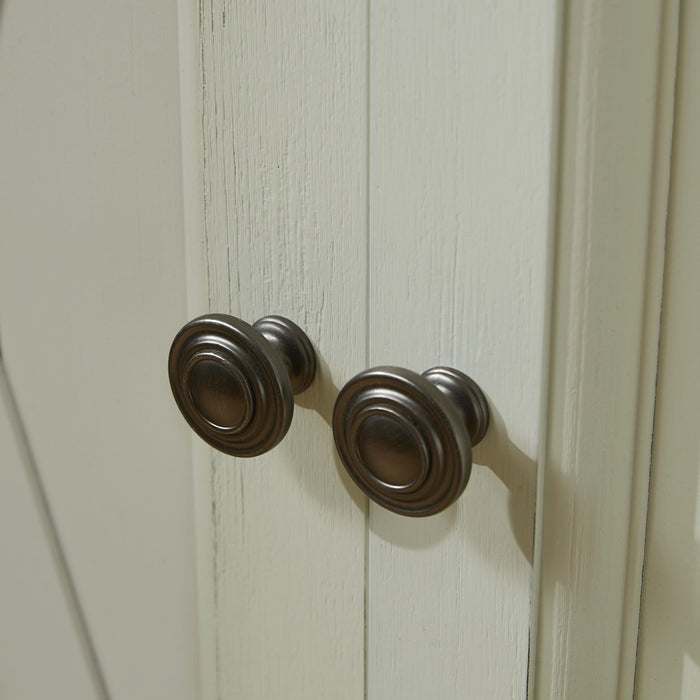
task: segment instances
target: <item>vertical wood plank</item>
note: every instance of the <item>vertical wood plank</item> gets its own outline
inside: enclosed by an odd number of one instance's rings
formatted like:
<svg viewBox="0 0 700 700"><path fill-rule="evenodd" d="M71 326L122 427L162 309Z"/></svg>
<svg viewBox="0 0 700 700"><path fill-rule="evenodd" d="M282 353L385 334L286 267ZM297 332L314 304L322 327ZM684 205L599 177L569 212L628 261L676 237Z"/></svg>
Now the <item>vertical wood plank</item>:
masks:
<svg viewBox="0 0 700 700"><path fill-rule="evenodd" d="M269 3L202 0L200 7L202 86L204 237L211 311L230 312L251 322L268 313L285 314L305 329L320 353L320 376L308 393L298 398L291 432L270 454L251 460L236 460L216 453L198 467L210 475L209 493L202 494L209 509L213 586L204 613L214 634L212 665L219 697L274 698L362 698L364 681L365 503L338 470L329 423L337 387L366 362L367 3L311 0Z"/></svg>
<svg viewBox="0 0 700 700"><path fill-rule="evenodd" d="M700 296L700 278L697 273L700 245L697 229L700 211L696 185L700 180L700 44L700 6L692 2L681 2L680 28L670 189L658 381L649 495L649 511L644 569L644 584L640 620L635 697L639 700L667 697L688 700L700 697L700 444L698 436L700 379L700 324L698 320L697 303Z"/></svg>
<svg viewBox="0 0 700 700"><path fill-rule="evenodd" d="M94 686L54 565L51 551L44 534L30 484L26 477L21 438L17 436L4 371L0 365L0 556L2 563L0 567L0 696L7 699L22 698L65 697L78 700L99 697L99 687Z"/></svg>
<svg viewBox="0 0 700 700"><path fill-rule="evenodd" d="M490 398L494 416L488 437L474 452L475 468L460 502L437 516L413 521L372 506L370 519L368 677L370 698L488 698L525 697L526 689L535 480L541 380L548 231L555 30L555 9L550 2L471 3L377 0L372 3L370 124L371 130L371 364L399 364L419 372L438 364L457 366L477 380Z"/></svg>
<svg viewBox="0 0 700 700"><path fill-rule="evenodd" d="M663 42L662 4L657 0L615 2L591 1L567 4L564 24L560 145L547 426L541 475L544 495L540 524L542 565L534 674L534 697L548 700L589 697L612 700L631 696L641 557L649 459L663 259L664 203L668 185L669 105L656 103L668 97L668 88L659 89L660 71L666 82L675 65L665 60L664 51L675 52Z"/></svg>
<svg viewBox="0 0 700 700"><path fill-rule="evenodd" d="M178 85L178 33L175 6L169 0L93 3L86 0L38 3L3 0L0 21L0 315L3 354L77 590L112 698L193 698L198 687L191 470L188 432L171 399L166 370L168 348L175 332L185 319L184 267Z"/></svg>

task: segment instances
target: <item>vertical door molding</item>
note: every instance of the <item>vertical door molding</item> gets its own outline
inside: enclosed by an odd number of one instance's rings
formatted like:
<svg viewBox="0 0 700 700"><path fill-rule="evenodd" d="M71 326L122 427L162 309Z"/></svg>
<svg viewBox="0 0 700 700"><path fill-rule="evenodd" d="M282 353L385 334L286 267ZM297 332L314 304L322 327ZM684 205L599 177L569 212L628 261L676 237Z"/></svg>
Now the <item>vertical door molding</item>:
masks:
<svg viewBox="0 0 700 700"><path fill-rule="evenodd" d="M541 559L538 622L531 682L535 698L632 698L656 370L677 35L677 3L590 0L580 3L567 3L563 18L563 52L559 168L552 301L549 394L539 486L540 502L536 543Z"/></svg>
<svg viewBox="0 0 700 700"><path fill-rule="evenodd" d="M366 501L344 475L335 455L330 422L337 389L359 368L366 366L367 148L367 2L329 3L292 0L279 3L200 2L197 13L181 4L184 39L192 47L193 25L197 26L197 57L187 49L185 79L192 90L195 61L201 61L198 99L201 122L188 106L189 139L201 138L203 169L197 165L197 146L190 142L192 174L185 178L193 192L188 247L193 275L203 258L205 286L194 280L190 290L190 310L228 312L251 322L268 313L284 314L302 327L316 346L320 367L316 382L298 399L292 428L282 443L261 458L240 460L195 447L199 541L204 688L217 697L278 698L359 698L364 694L364 626ZM200 304L204 287L209 304ZM195 220L201 211L203 226Z"/></svg>
<svg viewBox="0 0 700 700"><path fill-rule="evenodd" d="M697 189L700 178L700 31L700 5L692 0L681 2L678 25L679 39L670 188L657 390L642 603L640 614L638 660L635 682L635 700L673 699L690 700L700 697L700 605L700 435L697 428L700 423L700 324L698 320L700 240L698 233L700 206Z"/></svg>

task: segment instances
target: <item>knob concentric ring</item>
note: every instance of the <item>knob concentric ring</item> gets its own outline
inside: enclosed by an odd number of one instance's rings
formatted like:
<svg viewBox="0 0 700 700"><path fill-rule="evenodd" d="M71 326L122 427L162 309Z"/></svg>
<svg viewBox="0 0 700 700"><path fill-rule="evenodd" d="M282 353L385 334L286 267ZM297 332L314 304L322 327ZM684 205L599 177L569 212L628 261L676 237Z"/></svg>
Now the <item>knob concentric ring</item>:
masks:
<svg viewBox="0 0 700 700"><path fill-rule="evenodd" d="M397 367L377 367L358 374L343 387L336 401L333 420L334 436L339 455L346 469L357 485L373 500L391 511L410 516L427 516L443 510L460 496L468 482L472 468L471 435L482 438L488 426L488 406L478 386L463 373L447 368L434 368L423 375Z"/></svg>
<svg viewBox="0 0 700 700"><path fill-rule="evenodd" d="M271 450L287 433L293 416L295 387L302 392L311 382L315 372L315 356L311 343L300 328L287 319L277 316L265 317L252 326L238 318L222 314L209 314L195 319L186 324L175 337L169 355L169 378L175 401L192 429L209 444L225 453L242 457L252 457Z"/></svg>

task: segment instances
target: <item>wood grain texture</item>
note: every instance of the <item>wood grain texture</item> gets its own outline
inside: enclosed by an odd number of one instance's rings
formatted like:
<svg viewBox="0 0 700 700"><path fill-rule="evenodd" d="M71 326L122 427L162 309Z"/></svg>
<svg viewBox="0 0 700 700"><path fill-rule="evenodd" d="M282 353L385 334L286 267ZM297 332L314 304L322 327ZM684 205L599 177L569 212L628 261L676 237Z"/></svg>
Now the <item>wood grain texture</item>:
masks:
<svg viewBox="0 0 700 700"><path fill-rule="evenodd" d="M333 447L330 418L338 386L366 363L367 3L296 1L273 3L200 2L204 232L210 310L231 313L251 322L268 313L287 315L306 331L320 354L320 375L310 390L298 399L290 434L272 452L258 459L238 460L214 453L196 467L210 476L209 485L200 493L200 512L209 509L210 543L202 556L210 558L211 585L203 595L203 629L215 638L203 640L212 657L204 663L214 676L213 691L219 697L272 698L362 698L364 681L365 502L342 474Z"/></svg>
<svg viewBox="0 0 700 700"><path fill-rule="evenodd" d="M195 594L191 472L188 432L171 399L166 372L168 346L185 317L184 266L179 119L177 21L175 7L169 1L93 3L82 0L41 4L4 0L0 25L0 320L3 353L76 586L112 698L193 698L197 691Z"/></svg>
<svg viewBox="0 0 700 700"><path fill-rule="evenodd" d="M638 597L645 501L644 486L648 471L663 241L663 202L668 170L668 113L665 107L657 111L657 97L668 96L668 89L657 90L663 29L660 1L611 3L595 1L568 4L564 24L564 52L557 223L547 429L543 470L542 562L534 698L630 698L635 638L633 609Z"/></svg>
<svg viewBox="0 0 700 700"><path fill-rule="evenodd" d="M467 489L457 504L434 518L412 520L371 506L369 549L368 686L369 698L523 698L526 692L534 504L544 322L554 79L555 13L550 2L519 2L506 4L375 0L371 15L370 180L371 364L397 364L420 372L439 363L460 368L479 382L490 399L494 417L488 436L474 452L475 466Z"/></svg>
<svg viewBox="0 0 700 700"><path fill-rule="evenodd" d="M700 278L697 271L700 249L697 227L700 214L697 185L700 180L700 44L700 7L694 2L681 2L680 29L671 174L656 408L649 497L649 508L635 697L640 700L664 697L689 700L700 697L700 447L698 436L700 379L700 328L697 305L700 294Z"/></svg>
<svg viewBox="0 0 700 700"><path fill-rule="evenodd" d="M0 569L0 697L10 700L51 697L74 698L78 700L100 697L99 688L93 685L90 669L82 650L54 563L52 552L42 528L42 519L25 469L27 456L22 448L22 438L18 434L11 398L3 370L0 365L0 555L2 562Z"/></svg>

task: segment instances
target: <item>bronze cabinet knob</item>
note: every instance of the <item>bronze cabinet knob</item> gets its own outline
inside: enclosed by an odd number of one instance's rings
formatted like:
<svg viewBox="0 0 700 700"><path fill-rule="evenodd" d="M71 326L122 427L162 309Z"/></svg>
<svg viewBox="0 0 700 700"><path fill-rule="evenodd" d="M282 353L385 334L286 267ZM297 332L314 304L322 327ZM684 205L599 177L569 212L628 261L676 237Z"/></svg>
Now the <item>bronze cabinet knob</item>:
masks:
<svg viewBox="0 0 700 700"><path fill-rule="evenodd" d="M474 381L460 371L446 367L437 367L420 374L397 367L377 367L358 374L343 387L335 403L333 418L333 431L338 452L348 473L368 497L389 510L408 516L426 516L440 512L454 502L462 493L470 476L472 464L471 446L476 444L485 436L489 422L489 408L483 393Z"/></svg>
<svg viewBox="0 0 700 700"><path fill-rule="evenodd" d="M314 350L307 336L296 324L281 316L266 316L252 325L232 316L221 314L209 314L190 321L177 334L171 346L169 358L169 379L176 403L192 429L209 444L221 451L234 456L252 457L272 449L287 434L292 418L294 405L293 394L302 392L310 385L314 377L316 364Z"/></svg>

